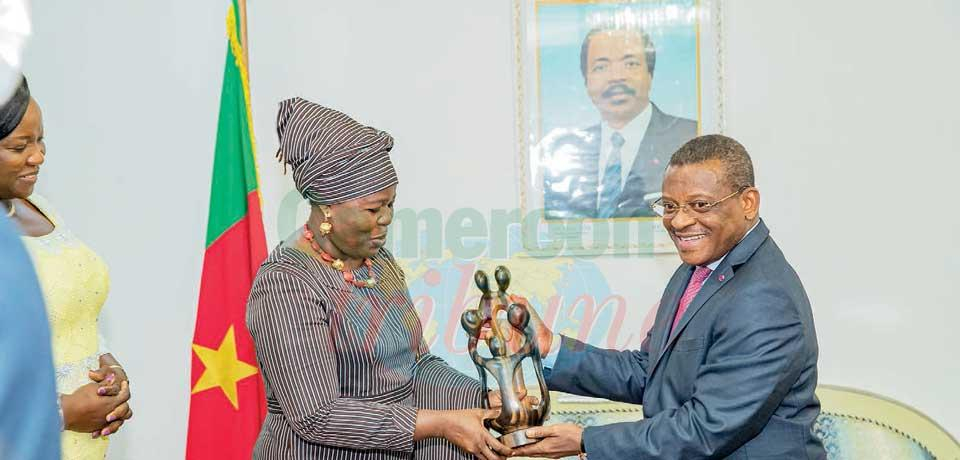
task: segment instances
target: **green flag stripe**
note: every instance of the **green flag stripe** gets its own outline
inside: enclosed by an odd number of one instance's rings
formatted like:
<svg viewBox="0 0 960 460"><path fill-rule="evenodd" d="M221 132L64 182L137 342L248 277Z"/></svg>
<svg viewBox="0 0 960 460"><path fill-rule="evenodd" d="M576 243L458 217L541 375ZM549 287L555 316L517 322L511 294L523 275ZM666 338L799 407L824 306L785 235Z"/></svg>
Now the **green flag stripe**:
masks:
<svg viewBox="0 0 960 460"><path fill-rule="evenodd" d="M238 60L228 45L226 59L217 134L206 243L207 247L231 226L247 214L247 194L257 189L257 184L251 135L247 117L247 110L241 73L237 65Z"/></svg>

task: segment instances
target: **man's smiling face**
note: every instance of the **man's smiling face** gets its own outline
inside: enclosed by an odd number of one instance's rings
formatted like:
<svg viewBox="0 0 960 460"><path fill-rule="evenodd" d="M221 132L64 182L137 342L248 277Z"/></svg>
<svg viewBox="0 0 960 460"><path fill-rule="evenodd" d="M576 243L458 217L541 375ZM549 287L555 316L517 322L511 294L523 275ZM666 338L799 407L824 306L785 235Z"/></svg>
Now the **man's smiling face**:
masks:
<svg viewBox="0 0 960 460"><path fill-rule="evenodd" d="M741 240L754 223L759 201L758 191L751 187L741 194L733 196L704 212L698 212L687 207L670 216L664 216L663 224L678 249L681 259L689 265L704 266L723 257ZM713 203L737 191L736 185L727 183L723 164L718 160L709 160L704 162L669 167L666 172L662 188L664 202L679 205L697 202Z"/></svg>

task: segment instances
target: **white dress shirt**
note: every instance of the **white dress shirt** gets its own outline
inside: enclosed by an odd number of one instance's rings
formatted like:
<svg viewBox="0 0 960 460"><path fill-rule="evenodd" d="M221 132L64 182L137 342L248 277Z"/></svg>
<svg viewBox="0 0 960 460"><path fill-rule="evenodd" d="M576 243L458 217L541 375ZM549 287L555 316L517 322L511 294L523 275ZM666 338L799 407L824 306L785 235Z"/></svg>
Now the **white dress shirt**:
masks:
<svg viewBox="0 0 960 460"><path fill-rule="evenodd" d="M643 111L620 130L613 129L605 122L601 123L601 142L600 149L601 155L600 159L599 178L601 184L613 148L611 137L614 132L619 132L624 139L624 143L621 149L621 187L623 186L636 158L640 146L649 126L652 116L652 104L648 104Z"/></svg>

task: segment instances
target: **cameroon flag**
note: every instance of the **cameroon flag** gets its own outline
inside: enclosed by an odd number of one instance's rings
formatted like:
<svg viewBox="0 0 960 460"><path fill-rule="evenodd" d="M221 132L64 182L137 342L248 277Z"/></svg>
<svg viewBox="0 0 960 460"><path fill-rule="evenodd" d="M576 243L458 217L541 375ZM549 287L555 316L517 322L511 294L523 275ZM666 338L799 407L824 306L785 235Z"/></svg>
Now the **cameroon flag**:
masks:
<svg viewBox="0 0 960 460"><path fill-rule="evenodd" d="M253 447L266 412L263 385L257 368L253 344L245 325L245 305L257 268L267 255L255 161L254 142L250 109L248 77L237 19L237 0L232 0L227 17L228 46L222 87L203 269L192 350L191 393L186 455L187 460L250 459Z"/></svg>

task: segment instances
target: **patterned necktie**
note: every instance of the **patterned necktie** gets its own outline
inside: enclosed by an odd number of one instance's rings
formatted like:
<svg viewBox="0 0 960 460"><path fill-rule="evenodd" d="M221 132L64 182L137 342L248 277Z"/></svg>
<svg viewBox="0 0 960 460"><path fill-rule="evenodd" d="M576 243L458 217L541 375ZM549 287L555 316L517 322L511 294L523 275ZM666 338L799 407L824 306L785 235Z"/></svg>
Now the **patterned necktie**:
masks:
<svg viewBox="0 0 960 460"><path fill-rule="evenodd" d="M712 270L705 267L697 267L694 272L680 300L678 309L675 316L671 330L670 335L672 335L674 330L680 321L687 308L700 290L704 282L710 275Z"/></svg>
<svg viewBox="0 0 960 460"><path fill-rule="evenodd" d="M625 141L622 135L617 132L613 132L610 139L612 147L602 179L601 183L598 212L598 217L603 218L608 218L612 216L616 210L618 200L622 187L621 149Z"/></svg>

